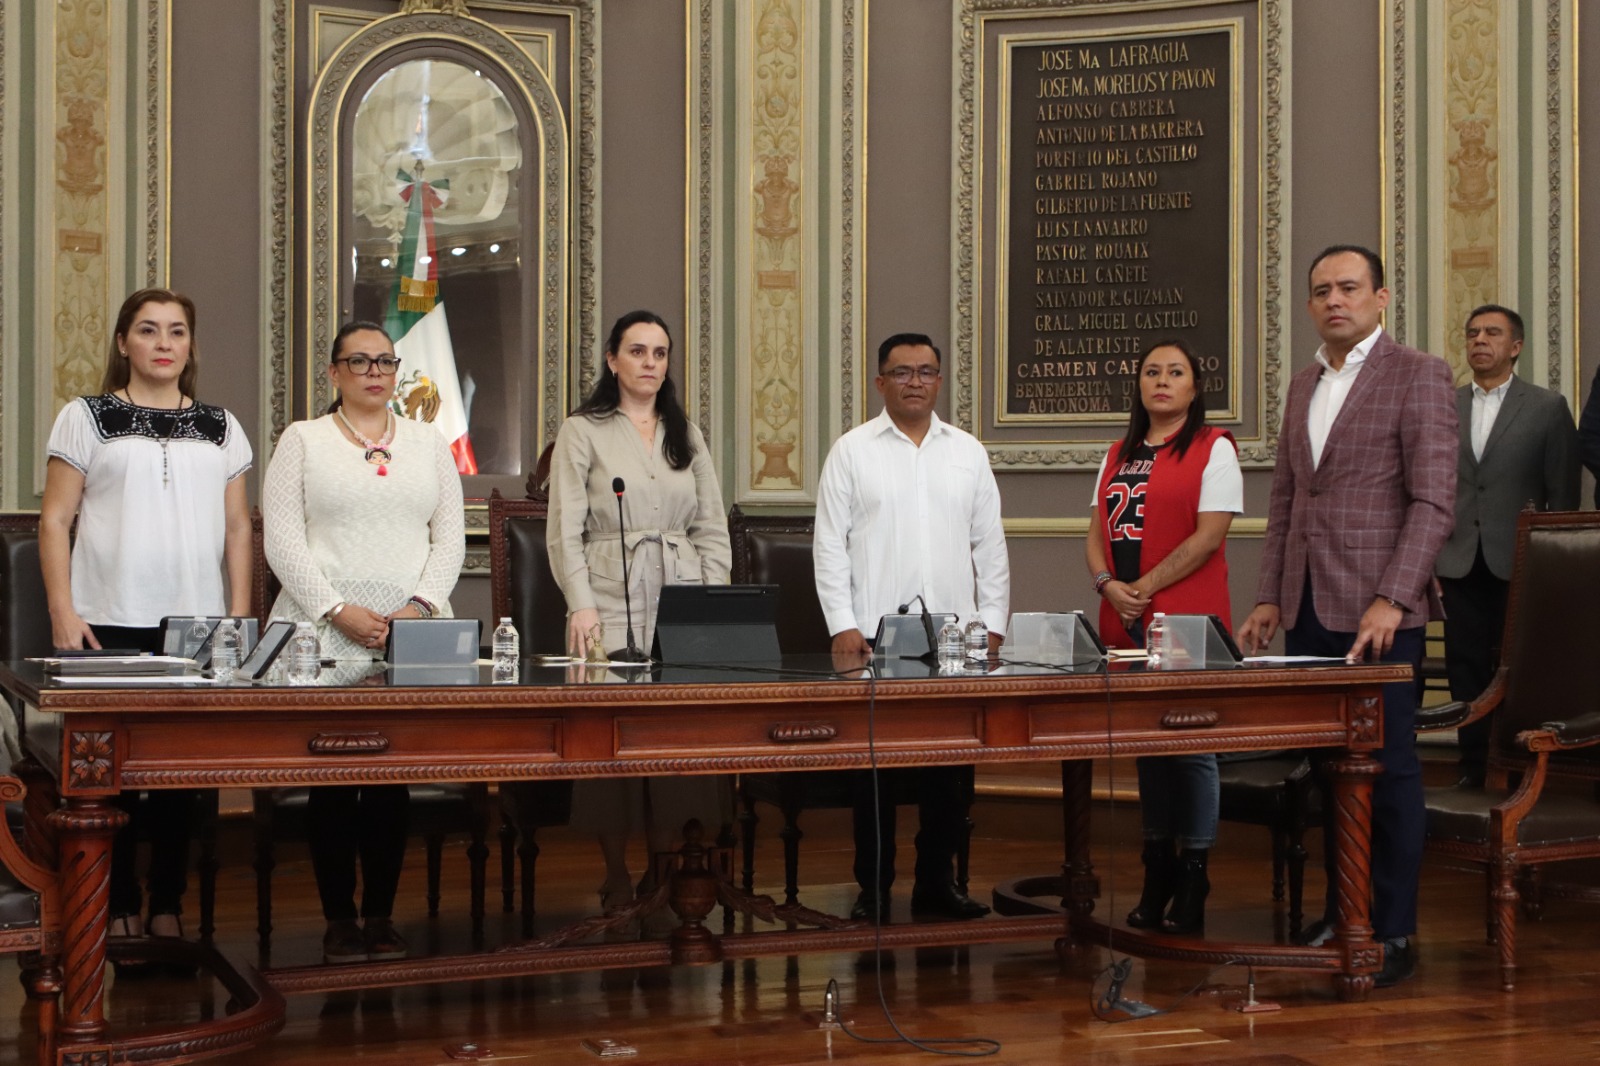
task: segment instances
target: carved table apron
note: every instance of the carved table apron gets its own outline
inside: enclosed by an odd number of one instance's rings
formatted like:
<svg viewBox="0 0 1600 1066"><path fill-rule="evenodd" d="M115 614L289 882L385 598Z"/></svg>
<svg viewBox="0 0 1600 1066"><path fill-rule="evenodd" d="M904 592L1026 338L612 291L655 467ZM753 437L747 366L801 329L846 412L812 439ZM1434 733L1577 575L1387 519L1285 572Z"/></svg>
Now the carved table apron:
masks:
<svg viewBox="0 0 1600 1066"><path fill-rule="evenodd" d="M868 681L801 673L693 672L685 682L543 683L438 687L70 687L47 679L35 664L3 664L0 686L25 704L26 783L56 789L65 805L28 821L32 853L55 856L62 917L60 956L45 955L42 972L59 974L62 999L55 1053L58 1062L167 1061L230 1050L264 1038L281 1025L283 993L619 966L656 965L872 946L872 927L742 894L712 871L694 825L672 878L634 910L670 903L682 923L668 940L599 945L579 942L618 922L618 914L587 920L532 942L469 955L270 971L247 1012L171 1034L111 1034L103 1016L110 839L120 814L106 802L121 789L264 787L843 769L869 765L869 733L881 767L1062 759L1064 765L1066 918L1056 915L887 926L884 947L1057 938L1058 951L1104 936L1092 914L1098 889L1089 850L1089 759L1106 756L1320 747L1344 748L1331 762L1340 895L1338 937L1323 948L1145 940L1154 954L1328 970L1341 998L1364 998L1382 961L1369 924L1370 791L1381 734L1381 685L1409 678L1409 667L1391 665L1148 673L1019 671ZM790 926L768 933L713 935L701 921L718 902ZM233 973L245 993L259 977L242 965ZM1138 934L1117 932L1119 947L1137 952Z"/></svg>

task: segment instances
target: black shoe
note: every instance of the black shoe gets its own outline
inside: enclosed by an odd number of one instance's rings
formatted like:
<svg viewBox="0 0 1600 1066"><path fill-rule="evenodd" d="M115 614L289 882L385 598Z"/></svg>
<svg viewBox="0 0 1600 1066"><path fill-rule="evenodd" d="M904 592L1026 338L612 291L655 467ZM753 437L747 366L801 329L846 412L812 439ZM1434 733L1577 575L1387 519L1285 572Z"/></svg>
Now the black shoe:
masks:
<svg viewBox="0 0 1600 1066"><path fill-rule="evenodd" d="M1140 857L1144 867L1144 880L1139 903L1127 914L1127 923L1131 928L1142 929L1156 928L1161 925L1164 913L1173 896L1176 858L1171 839L1146 840Z"/></svg>
<svg viewBox="0 0 1600 1066"><path fill-rule="evenodd" d="M1301 946L1322 947L1331 942L1335 934L1335 928L1332 922L1324 918L1319 918L1303 929L1295 939L1295 943Z"/></svg>
<svg viewBox="0 0 1600 1066"><path fill-rule="evenodd" d="M940 884L914 886L910 908L914 917L939 917L957 920L968 920L980 918L990 913L989 907L973 899L958 889L954 883L948 882Z"/></svg>
<svg viewBox="0 0 1600 1066"><path fill-rule="evenodd" d="M1382 967L1375 977L1375 987L1380 988L1388 988L1410 978L1414 975L1416 964L1416 946L1411 937L1402 936L1383 939L1384 958Z"/></svg>
<svg viewBox="0 0 1600 1066"><path fill-rule="evenodd" d="M1486 770L1463 769L1462 774L1454 786L1458 789L1471 790L1480 790L1486 787Z"/></svg>
<svg viewBox="0 0 1600 1066"><path fill-rule="evenodd" d="M1188 935L1200 932L1204 927L1204 909L1210 886L1207 874L1208 849L1193 849L1185 848L1178 857L1176 887L1172 905L1160 925L1164 932L1177 935Z"/></svg>
<svg viewBox="0 0 1600 1066"><path fill-rule="evenodd" d="M890 900L887 893L880 899L868 890L862 890L858 895L851 909L850 916L852 920L887 922L890 915Z"/></svg>

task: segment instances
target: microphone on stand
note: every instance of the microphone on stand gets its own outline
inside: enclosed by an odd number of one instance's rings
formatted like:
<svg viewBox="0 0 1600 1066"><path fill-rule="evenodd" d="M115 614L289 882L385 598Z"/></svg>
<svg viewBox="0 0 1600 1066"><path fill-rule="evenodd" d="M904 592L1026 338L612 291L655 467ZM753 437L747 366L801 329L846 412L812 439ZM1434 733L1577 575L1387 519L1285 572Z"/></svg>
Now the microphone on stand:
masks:
<svg viewBox="0 0 1600 1066"><path fill-rule="evenodd" d="M616 494L619 514L619 538L623 568L623 580L627 629L627 645L625 650L612 654L610 658L623 662L643 663L649 661L649 657L638 648L632 626L631 615L631 599L628 572L628 558L625 540L625 526L623 516L623 497L625 490L624 480L620 477L613 477L612 490Z"/></svg>
<svg viewBox="0 0 1600 1066"><path fill-rule="evenodd" d="M930 663L937 662L937 638L932 617L921 594L917 594L912 599L920 605L920 615L928 646L927 652L921 656L914 657ZM900 605L897 610L900 615L908 615L911 601Z"/></svg>

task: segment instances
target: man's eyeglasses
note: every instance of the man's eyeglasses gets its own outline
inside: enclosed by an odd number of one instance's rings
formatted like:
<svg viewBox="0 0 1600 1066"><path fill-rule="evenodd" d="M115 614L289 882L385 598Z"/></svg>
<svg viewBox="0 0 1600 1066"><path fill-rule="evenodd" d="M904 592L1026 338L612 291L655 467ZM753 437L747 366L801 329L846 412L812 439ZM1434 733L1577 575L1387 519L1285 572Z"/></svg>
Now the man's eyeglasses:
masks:
<svg viewBox="0 0 1600 1066"><path fill-rule="evenodd" d="M358 375L366 375L371 367L376 366L382 376L391 376L396 373L401 363L399 358L387 356L372 357L364 356L354 356L346 358L333 360L335 364L343 363L348 366L350 371Z"/></svg>
<svg viewBox="0 0 1600 1066"><path fill-rule="evenodd" d="M900 385L906 385L914 378L922 383L930 383L940 378L940 367L928 365L914 366L898 366L884 372L883 376L888 378Z"/></svg>

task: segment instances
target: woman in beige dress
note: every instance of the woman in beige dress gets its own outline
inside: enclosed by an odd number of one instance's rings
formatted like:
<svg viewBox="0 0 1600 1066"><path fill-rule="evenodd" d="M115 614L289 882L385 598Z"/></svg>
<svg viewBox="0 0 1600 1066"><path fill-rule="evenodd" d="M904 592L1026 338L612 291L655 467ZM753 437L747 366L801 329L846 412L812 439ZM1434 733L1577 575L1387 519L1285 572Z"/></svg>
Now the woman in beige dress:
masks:
<svg viewBox="0 0 1600 1066"><path fill-rule="evenodd" d="M628 613L623 591L623 548L614 478L622 477L633 635L639 649L651 648L659 589L666 584L728 583L731 554L721 491L704 438L686 416L668 372L672 343L665 321L650 311L633 311L614 323L605 347L605 363L594 391L561 427L552 457L547 537L552 570L567 602L567 652L584 657L598 644L608 654L628 647ZM643 827L651 854L678 847L684 822L695 817L713 834L725 819L725 781L716 775L578 781L574 790L571 826L598 836L607 867L601 902L609 909L633 899L633 883L625 855L629 833Z"/></svg>

